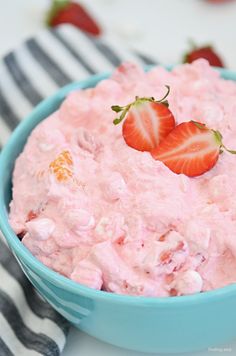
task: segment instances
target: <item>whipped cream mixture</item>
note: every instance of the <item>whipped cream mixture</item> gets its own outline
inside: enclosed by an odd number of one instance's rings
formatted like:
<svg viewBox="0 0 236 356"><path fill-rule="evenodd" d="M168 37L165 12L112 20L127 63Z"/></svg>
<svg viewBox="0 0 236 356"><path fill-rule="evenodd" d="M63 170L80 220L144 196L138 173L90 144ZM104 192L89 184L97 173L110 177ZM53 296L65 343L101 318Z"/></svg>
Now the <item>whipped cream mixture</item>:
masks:
<svg viewBox="0 0 236 356"><path fill-rule="evenodd" d="M166 93L165 85L170 85L169 107L178 123L191 120L199 121L214 129L221 131L226 146L235 149L236 125L236 83L219 78L219 73L211 68L205 60L198 60L192 64L179 65L171 73L159 66L145 74L140 67L127 62L116 70L110 79L102 81L94 88L71 93L58 110L34 129L16 163L13 178L13 199L10 205L10 223L26 247L46 266L75 281L89 287L122 294L165 297L166 296L185 295L214 289L236 282L236 157L224 151L214 168L196 179L173 173L162 163L153 159L150 153L137 151L127 146L122 136L122 125L114 126L113 121L116 115L111 109L111 104L125 105L134 100L135 96L153 96L158 99Z"/></svg>

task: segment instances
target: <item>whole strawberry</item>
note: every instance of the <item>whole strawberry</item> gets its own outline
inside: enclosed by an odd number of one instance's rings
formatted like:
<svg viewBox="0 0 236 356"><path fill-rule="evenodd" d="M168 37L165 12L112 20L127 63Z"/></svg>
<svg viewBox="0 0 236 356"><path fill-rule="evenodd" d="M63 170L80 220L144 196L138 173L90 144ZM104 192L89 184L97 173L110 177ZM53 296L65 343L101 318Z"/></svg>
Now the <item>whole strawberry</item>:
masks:
<svg viewBox="0 0 236 356"><path fill-rule="evenodd" d="M152 97L140 97L136 96L135 101L123 107L116 105L112 106L112 110L120 114L121 115L112 122L116 125L119 123L124 120L122 131L124 139L127 145L139 151L152 151L171 131L175 126L175 120L173 114L169 109L167 100L165 100L169 93L170 88L167 85L167 94L160 100L156 100Z"/></svg>
<svg viewBox="0 0 236 356"><path fill-rule="evenodd" d="M96 36L100 35L101 31L100 27L98 25L94 20L88 13L83 6L73 1L65 0L53 0L51 8L48 13L46 21L48 26L54 27L61 24L69 23L90 34Z"/></svg>
<svg viewBox="0 0 236 356"><path fill-rule="evenodd" d="M207 2L215 4L219 4L232 1L233 0L207 0Z"/></svg>
<svg viewBox="0 0 236 356"><path fill-rule="evenodd" d="M211 46L196 47L194 44L193 47L191 51L184 56L184 58L183 62L186 63L191 63L196 60L200 58L204 58L204 59L208 60L209 64L213 66L220 67L224 67L224 64L222 60L219 56L215 51L213 47Z"/></svg>

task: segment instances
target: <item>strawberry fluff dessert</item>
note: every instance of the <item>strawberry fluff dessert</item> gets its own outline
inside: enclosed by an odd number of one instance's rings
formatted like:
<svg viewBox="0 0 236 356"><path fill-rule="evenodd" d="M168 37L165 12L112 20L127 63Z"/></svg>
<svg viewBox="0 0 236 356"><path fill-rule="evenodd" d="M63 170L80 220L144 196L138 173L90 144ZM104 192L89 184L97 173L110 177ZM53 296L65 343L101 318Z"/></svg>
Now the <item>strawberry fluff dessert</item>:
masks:
<svg viewBox="0 0 236 356"><path fill-rule="evenodd" d="M15 232L32 254L48 267L77 282L92 288L120 294L161 297L186 295L216 289L236 282L236 157L229 148L235 147L236 127L236 83L221 78L218 72L211 68L205 60L199 60L189 64L180 65L170 72L161 67L157 67L146 73L138 66L128 63L121 65L109 79L101 81L95 88L72 92L57 111L38 125L31 134L22 152L16 161L13 177L13 197L10 207L10 223Z"/></svg>

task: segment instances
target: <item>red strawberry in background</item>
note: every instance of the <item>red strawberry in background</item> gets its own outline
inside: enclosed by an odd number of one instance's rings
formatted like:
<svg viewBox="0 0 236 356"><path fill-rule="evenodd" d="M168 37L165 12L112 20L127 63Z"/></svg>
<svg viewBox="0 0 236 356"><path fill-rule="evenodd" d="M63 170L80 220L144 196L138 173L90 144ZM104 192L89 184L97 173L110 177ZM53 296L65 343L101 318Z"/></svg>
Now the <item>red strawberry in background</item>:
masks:
<svg viewBox="0 0 236 356"><path fill-rule="evenodd" d="M213 66L220 67L224 67L224 64L222 60L218 54L217 54L212 46L206 46L198 47L194 44L192 44L192 50L185 54L183 62L186 63L191 63L196 60L200 58L204 58L204 59L208 60L209 64Z"/></svg>
<svg viewBox="0 0 236 356"><path fill-rule="evenodd" d="M232 1L233 0L207 0L207 2L217 4L219 4Z"/></svg>
<svg viewBox="0 0 236 356"><path fill-rule="evenodd" d="M67 23L71 24L88 33L92 35L97 36L101 34L101 30L99 26L95 21L88 13L83 6L73 1L65 0L53 0L51 8L48 13L46 21L48 25L54 27L58 25Z"/></svg>
<svg viewBox="0 0 236 356"><path fill-rule="evenodd" d="M116 105L112 106L112 110L118 113L121 113L119 118L117 118L112 122L116 125L120 123L124 119L122 130L124 139L127 145L139 151L152 151L173 129L175 125L175 120L173 114L169 109L167 100L165 100L169 93L169 88L167 85L167 93L162 99L158 101L153 98L143 97L145 98L136 97L135 101L123 107Z"/></svg>
<svg viewBox="0 0 236 356"><path fill-rule="evenodd" d="M216 163L223 149L235 155L236 151L229 150L222 144L222 136L219 131L216 131L208 128L203 124L193 121L188 122L184 122L175 127L162 143L154 149L151 153L154 159L161 161L171 170L175 173L180 174L184 174L190 177L198 176L210 170Z"/></svg>

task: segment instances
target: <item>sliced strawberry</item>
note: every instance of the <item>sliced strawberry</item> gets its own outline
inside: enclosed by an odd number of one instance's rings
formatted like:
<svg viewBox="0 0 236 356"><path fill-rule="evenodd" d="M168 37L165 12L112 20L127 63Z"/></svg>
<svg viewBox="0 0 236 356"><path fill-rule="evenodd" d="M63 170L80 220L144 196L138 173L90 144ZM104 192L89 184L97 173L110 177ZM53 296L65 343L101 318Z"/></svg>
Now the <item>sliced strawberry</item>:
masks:
<svg viewBox="0 0 236 356"><path fill-rule="evenodd" d="M150 151L156 147L170 132L175 126L175 121L173 115L169 109L165 105L161 103L143 103L139 106L133 107L128 114L124 123L122 131L125 142L131 147L138 150L143 151Z"/></svg>
<svg viewBox="0 0 236 356"><path fill-rule="evenodd" d="M178 174L184 174L190 177L198 176L210 170L216 163L219 157L220 152L224 149L231 153L236 154L236 151L229 150L222 144L222 135L217 131L208 128L203 124L193 121L188 122L184 122L175 127L162 143L151 152L152 156L157 160L162 161L169 169Z"/></svg>
<svg viewBox="0 0 236 356"><path fill-rule="evenodd" d="M47 25L54 27L61 24L67 23L71 24L92 35L96 36L100 35L101 31L98 25L85 9L83 6L75 2L67 0L53 0L52 6L47 16Z"/></svg>
<svg viewBox="0 0 236 356"><path fill-rule="evenodd" d="M125 119L122 130L124 139L127 145L139 151L152 151L173 129L175 125L175 120L171 111L169 110L166 98L169 93L169 87L167 87L168 90L166 95L162 99L158 101L153 98L142 98L136 97L134 102L123 107L117 106L112 106L112 110L116 112L121 112L121 116L113 121L115 125L120 123L124 119Z"/></svg>

